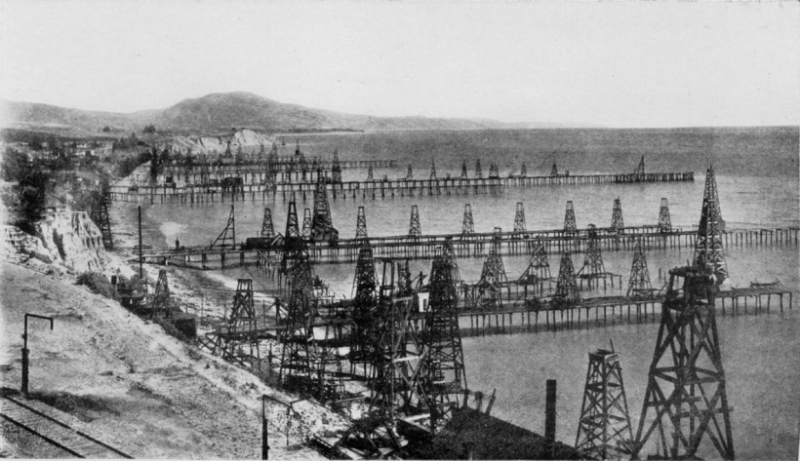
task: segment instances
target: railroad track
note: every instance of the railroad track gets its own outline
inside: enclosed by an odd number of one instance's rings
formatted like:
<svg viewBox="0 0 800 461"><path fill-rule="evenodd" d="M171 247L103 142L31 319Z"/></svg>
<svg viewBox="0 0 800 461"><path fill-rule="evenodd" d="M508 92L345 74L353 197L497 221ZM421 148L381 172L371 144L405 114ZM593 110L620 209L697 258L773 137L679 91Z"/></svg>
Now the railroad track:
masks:
<svg viewBox="0 0 800 461"><path fill-rule="evenodd" d="M63 422L34 408L23 401L9 394L4 388L0 400L0 423L13 425L37 436L75 457L80 458L102 459L121 458L133 459L133 457L81 431L75 429Z"/></svg>

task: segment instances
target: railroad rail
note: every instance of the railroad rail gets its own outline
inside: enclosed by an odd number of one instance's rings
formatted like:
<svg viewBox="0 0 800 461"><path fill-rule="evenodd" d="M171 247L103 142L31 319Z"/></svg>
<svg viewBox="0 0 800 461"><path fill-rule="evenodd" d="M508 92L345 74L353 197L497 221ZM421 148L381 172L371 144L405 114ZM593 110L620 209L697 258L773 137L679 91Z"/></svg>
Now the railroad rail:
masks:
<svg viewBox="0 0 800 461"><path fill-rule="evenodd" d="M567 250L574 253L584 252L589 240L589 229L580 229L573 233L568 233L562 230L542 230L538 231L435 235L372 237L368 239L376 258L432 259L438 247L449 241L458 257L484 257L491 246L498 241L500 253L504 255L529 255L537 241L541 242L548 253L555 254ZM267 259L279 260L282 254L282 247L264 248L246 248L238 247L190 247L143 254L143 262L162 265L167 264L182 267L205 270L212 270L263 265ZM596 229L600 247L612 251L634 249L637 240L641 238L644 249L694 248L697 231L676 228L668 232L660 232L657 226L624 227L619 231L609 229ZM726 247L749 246L797 246L800 227L781 228L727 229L721 234ZM336 241L307 241L310 261L315 264L356 262L363 240L341 239Z"/></svg>
<svg viewBox="0 0 800 461"><path fill-rule="evenodd" d="M346 181L339 183L327 183L328 194L333 199L361 198L380 199L396 197L467 195L500 193L508 187L572 186L598 184L621 184L694 181L694 172L673 173L570 175L544 176L520 176L481 178L402 179L370 181ZM305 200L312 196L317 184L315 180L297 181L279 181L274 189L266 185L266 172L241 174L242 184L235 187L212 186L195 183L179 187L168 185L111 186L110 197L112 201L159 204L166 203L195 204L243 200L264 200L280 197L285 200L295 197ZM310 179L316 173L309 171Z"/></svg>
<svg viewBox="0 0 800 461"><path fill-rule="evenodd" d="M79 458L102 459L117 459L122 458L133 459L133 457L83 432L78 430L34 407L31 402L27 402L21 395L12 396L13 391L4 387L0 401L0 416L6 424L12 424L42 439L72 456Z"/></svg>

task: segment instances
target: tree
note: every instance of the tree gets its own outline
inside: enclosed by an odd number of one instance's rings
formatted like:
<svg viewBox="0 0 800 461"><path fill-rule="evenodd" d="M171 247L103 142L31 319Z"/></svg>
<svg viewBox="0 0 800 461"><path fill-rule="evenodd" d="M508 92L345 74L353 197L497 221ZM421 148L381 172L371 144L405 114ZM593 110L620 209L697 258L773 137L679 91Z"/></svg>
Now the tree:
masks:
<svg viewBox="0 0 800 461"><path fill-rule="evenodd" d="M104 126L102 129L103 132L110 132L111 130L109 126Z"/></svg>
<svg viewBox="0 0 800 461"><path fill-rule="evenodd" d="M154 125L147 125L143 130L144 133L149 134L154 134L156 133L156 129Z"/></svg>

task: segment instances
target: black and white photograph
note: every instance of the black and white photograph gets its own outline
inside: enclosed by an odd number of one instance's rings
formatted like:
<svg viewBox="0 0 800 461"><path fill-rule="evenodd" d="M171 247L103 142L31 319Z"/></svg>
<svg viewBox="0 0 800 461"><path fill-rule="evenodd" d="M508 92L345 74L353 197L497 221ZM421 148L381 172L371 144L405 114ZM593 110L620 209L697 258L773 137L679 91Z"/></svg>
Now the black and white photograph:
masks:
<svg viewBox="0 0 800 461"><path fill-rule="evenodd" d="M76 458L352 460L458 459L797 460L800 449L800 214L800 3L795 1L305 0L0 0L0 458Z"/></svg>

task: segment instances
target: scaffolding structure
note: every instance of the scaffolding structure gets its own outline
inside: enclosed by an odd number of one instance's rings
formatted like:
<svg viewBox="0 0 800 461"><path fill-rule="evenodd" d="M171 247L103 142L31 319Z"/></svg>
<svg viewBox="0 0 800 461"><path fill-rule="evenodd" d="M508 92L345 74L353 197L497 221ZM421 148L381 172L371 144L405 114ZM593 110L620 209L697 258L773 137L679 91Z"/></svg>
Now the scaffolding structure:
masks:
<svg viewBox="0 0 800 461"><path fill-rule="evenodd" d="M662 304L661 322L649 373L648 383L632 454L635 459L642 450L655 448L660 456L672 459L696 459L703 439L707 440L723 459L731 460L735 457L725 378L717 328L714 303L717 289L710 271L706 267L690 266L670 270L666 297ZM654 438L655 447L645 445Z"/></svg>
<svg viewBox="0 0 800 461"><path fill-rule="evenodd" d="M568 234L573 234L577 232L577 227L576 220L573 203L572 201L566 201L566 208L564 226L564 232Z"/></svg>
<svg viewBox="0 0 800 461"><path fill-rule="evenodd" d="M624 229L624 223L620 198L615 198L612 213L611 230L617 233L622 233Z"/></svg>
<svg viewBox="0 0 800 461"><path fill-rule="evenodd" d="M582 281L586 280L589 289L595 288L599 288L599 280L603 279L604 289L606 288L606 279L610 277L613 285L613 274L605 271L598 235L595 224L589 224L588 229L589 238L587 244L585 255L584 263L577 275L582 285Z"/></svg>
<svg viewBox="0 0 800 461"><path fill-rule="evenodd" d="M311 215L311 210L305 207L304 212L303 224L301 234L304 239L311 239L311 224L312 220Z"/></svg>
<svg viewBox="0 0 800 461"><path fill-rule="evenodd" d="M722 232L724 228L724 222L722 218L718 194L713 167L707 170L701 217L697 235L693 264L705 268L714 276L716 285L722 284L729 276L722 244Z"/></svg>
<svg viewBox="0 0 800 461"><path fill-rule="evenodd" d="M524 287L526 296L529 285L534 287L534 293L542 294L544 290L544 282L552 280L548 258L546 250L541 240L537 239L534 243L530 261L527 267L518 280L518 284Z"/></svg>
<svg viewBox="0 0 800 461"><path fill-rule="evenodd" d="M421 226L419 217L418 206L416 205L412 205L409 229L409 236L421 236Z"/></svg>
<svg viewBox="0 0 800 461"><path fill-rule="evenodd" d="M562 256L560 264L559 273L557 280L555 293L552 298L552 306L558 309L563 309L571 307L580 300L579 294L575 279L575 274L573 265L569 251L565 251Z"/></svg>
<svg viewBox="0 0 800 461"><path fill-rule="evenodd" d="M280 364L279 380L284 387L310 395L318 395L320 380L317 345L314 335L314 323L319 316L317 300L313 291L313 274L310 264L305 260L292 267L289 284L291 289L284 320L286 327L281 339L283 346Z"/></svg>
<svg viewBox="0 0 800 461"><path fill-rule="evenodd" d="M288 204L288 208L286 226L283 243L283 249L281 263L281 276L289 278L291 275L291 271L294 266L308 261L308 251L306 243L303 238L299 226L294 197Z"/></svg>
<svg viewBox="0 0 800 461"><path fill-rule="evenodd" d="M253 295L252 279L238 279L237 287L230 313L225 321L224 325L200 339L201 344L207 348L213 353L220 356L227 361L240 364L253 370L260 370L260 356L256 314Z"/></svg>
<svg viewBox="0 0 800 461"><path fill-rule="evenodd" d="M524 206L522 202L517 202L516 207L515 217L514 224L514 232L518 232L522 233L526 232L526 223L524 211Z"/></svg>
<svg viewBox="0 0 800 461"><path fill-rule="evenodd" d="M665 233L672 231L671 217L670 215L669 206L667 198L661 198L658 222L658 228L660 232Z"/></svg>
<svg viewBox="0 0 800 461"><path fill-rule="evenodd" d="M469 235L474 233L474 223L470 204L465 204L464 214L463 218L462 227L462 235Z"/></svg>
<svg viewBox="0 0 800 461"><path fill-rule="evenodd" d="M372 247L363 246L359 251L353 284L354 296L352 316L353 326L350 338L350 353L351 373L354 377L363 372L362 378L368 378L367 368L374 346L371 341L374 319L377 313L376 309L377 293L378 288Z"/></svg>
<svg viewBox="0 0 800 461"><path fill-rule="evenodd" d="M588 458L601 460L625 458L630 452L630 444L633 438L621 367L618 353L599 348L595 353L589 353L589 363L581 413L575 447Z"/></svg>

